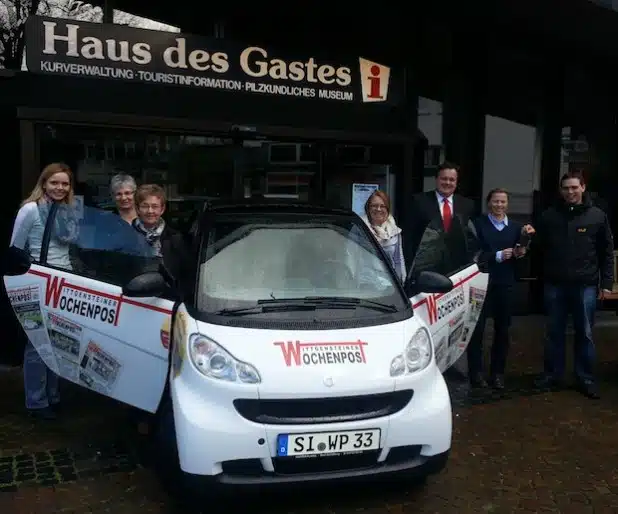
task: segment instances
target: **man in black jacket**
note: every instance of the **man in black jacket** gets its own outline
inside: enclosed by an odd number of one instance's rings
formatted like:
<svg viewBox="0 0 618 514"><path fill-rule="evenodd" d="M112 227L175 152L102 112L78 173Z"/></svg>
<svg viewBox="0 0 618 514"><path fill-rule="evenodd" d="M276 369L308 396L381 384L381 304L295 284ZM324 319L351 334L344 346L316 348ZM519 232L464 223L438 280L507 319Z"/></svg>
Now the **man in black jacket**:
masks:
<svg viewBox="0 0 618 514"><path fill-rule="evenodd" d="M561 384L565 369L565 333L568 313L572 314L575 333L574 361L578 390L590 398L599 398L594 374L595 352L592 331L597 298L603 299L611 291L613 283L613 237L606 214L592 203L585 193L585 182L581 172L569 172L562 176L560 184L563 201L543 212L538 230L538 236L543 257L544 277L544 297L548 318L543 375L537 381L537 385L544 388Z"/></svg>

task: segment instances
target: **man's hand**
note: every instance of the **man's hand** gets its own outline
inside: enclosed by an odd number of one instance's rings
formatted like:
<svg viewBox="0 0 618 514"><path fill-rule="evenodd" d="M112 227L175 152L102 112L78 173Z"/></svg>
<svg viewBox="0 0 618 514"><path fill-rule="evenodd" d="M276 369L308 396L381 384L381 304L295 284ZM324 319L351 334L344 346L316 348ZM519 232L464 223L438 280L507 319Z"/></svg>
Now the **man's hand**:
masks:
<svg viewBox="0 0 618 514"><path fill-rule="evenodd" d="M513 248L508 248L501 250L502 254L502 260L505 261L512 258L513 256L513 252L514 252Z"/></svg>
<svg viewBox="0 0 618 514"><path fill-rule="evenodd" d="M536 231L535 230L533 226L529 224L527 224L522 227L522 234L531 235L535 234Z"/></svg>
<svg viewBox="0 0 618 514"><path fill-rule="evenodd" d="M521 258L525 256L526 252L526 247L517 245L514 249L513 252L515 258Z"/></svg>
<svg viewBox="0 0 618 514"><path fill-rule="evenodd" d="M612 292L611 290L605 289L601 289L599 292L598 299L602 301L606 299Z"/></svg>

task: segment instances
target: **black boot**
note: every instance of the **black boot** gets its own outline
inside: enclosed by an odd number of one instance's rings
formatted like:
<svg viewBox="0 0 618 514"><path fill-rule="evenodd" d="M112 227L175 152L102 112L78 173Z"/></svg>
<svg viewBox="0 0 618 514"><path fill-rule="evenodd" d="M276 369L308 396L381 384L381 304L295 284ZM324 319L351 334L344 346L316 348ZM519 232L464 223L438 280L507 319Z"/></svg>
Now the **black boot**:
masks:
<svg viewBox="0 0 618 514"><path fill-rule="evenodd" d="M475 373L470 376L470 383L473 388L486 388L488 385L485 379L482 374L483 373Z"/></svg>
<svg viewBox="0 0 618 514"><path fill-rule="evenodd" d="M30 416L37 419L44 420L53 420L57 419L56 413L54 411L51 407L46 407L38 409L27 409Z"/></svg>

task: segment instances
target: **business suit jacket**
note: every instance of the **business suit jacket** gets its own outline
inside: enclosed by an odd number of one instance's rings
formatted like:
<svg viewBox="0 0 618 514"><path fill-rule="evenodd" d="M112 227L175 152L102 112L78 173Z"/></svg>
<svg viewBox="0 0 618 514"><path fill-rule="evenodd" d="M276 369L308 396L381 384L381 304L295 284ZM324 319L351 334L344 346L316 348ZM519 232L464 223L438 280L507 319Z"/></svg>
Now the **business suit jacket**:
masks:
<svg viewBox="0 0 618 514"><path fill-rule="evenodd" d="M452 198L453 211L453 218L449 232L444 238L448 247L446 256L450 262L444 262L442 268L435 270L442 272L451 271L460 264L469 260L469 255L472 250L469 243L470 235L466 229L470 224L471 220L476 216L474 201L455 193ZM436 196L436 190L415 194L412 199L412 224L409 236L408 248L411 256L415 255L424 233L428 227L439 232L444 232L442 218L441 207Z"/></svg>

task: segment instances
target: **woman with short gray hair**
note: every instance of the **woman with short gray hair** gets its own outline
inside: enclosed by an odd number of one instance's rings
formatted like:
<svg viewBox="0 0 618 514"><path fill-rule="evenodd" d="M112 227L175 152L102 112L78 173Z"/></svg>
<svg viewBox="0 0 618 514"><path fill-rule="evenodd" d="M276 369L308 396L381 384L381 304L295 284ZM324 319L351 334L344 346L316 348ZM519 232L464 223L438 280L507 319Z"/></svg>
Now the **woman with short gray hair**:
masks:
<svg viewBox="0 0 618 514"><path fill-rule="evenodd" d="M132 176L124 174L118 174L111 178L110 186L111 192L115 202L118 215L130 225L137 216L134 197L137 187L135 179Z"/></svg>

